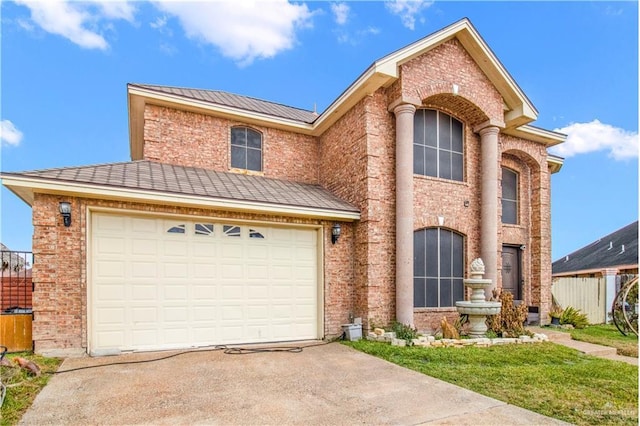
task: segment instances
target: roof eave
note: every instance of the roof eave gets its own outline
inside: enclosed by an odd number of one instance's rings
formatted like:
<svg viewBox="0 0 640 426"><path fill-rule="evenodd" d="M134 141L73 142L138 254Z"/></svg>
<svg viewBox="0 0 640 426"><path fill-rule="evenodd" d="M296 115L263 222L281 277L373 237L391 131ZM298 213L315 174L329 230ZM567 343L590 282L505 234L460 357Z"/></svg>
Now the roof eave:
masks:
<svg viewBox="0 0 640 426"><path fill-rule="evenodd" d="M330 220L353 221L360 219L360 213L355 211L299 206L211 197L119 187L106 185L90 184L24 176L4 173L0 175L1 183L32 207L35 193L41 193L74 196L93 199L127 201L154 204L221 209L227 211L270 214Z"/></svg>

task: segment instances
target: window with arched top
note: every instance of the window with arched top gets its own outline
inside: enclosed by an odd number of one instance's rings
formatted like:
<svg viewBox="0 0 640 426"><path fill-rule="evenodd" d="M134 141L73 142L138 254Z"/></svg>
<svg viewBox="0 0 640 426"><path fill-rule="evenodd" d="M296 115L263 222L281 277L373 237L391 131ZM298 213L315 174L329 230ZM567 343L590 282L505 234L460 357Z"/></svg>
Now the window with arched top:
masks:
<svg viewBox="0 0 640 426"><path fill-rule="evenodd" d="M518 184L519 178L518 173L508 168L504 167L502 169L502 223L509 224L518 224L518 212L519 208L518 195Z"/></svg>
<svg viewBox="0 0 640 426"><path fill-rule="evenodd" d="M414 232L414 307L454 307L456 301L464 300L464 236L451 230L440 228L426 228Z"/></svg>
<svg viewBox="0 0 640 426"><path fill-rule="evenodd" d="M426 109L418 109L414 114L414 173L416 174L460 181L464 180L464 163L463 124L455 118L441 111Z"/></svg>
<svg viewBox="0 0 640 426"><path fill-rule="evenodd" d="M231 130L231 167L234 168L256 171L262 171L262 135L258 132L247 127L233 127Z"/></svg>

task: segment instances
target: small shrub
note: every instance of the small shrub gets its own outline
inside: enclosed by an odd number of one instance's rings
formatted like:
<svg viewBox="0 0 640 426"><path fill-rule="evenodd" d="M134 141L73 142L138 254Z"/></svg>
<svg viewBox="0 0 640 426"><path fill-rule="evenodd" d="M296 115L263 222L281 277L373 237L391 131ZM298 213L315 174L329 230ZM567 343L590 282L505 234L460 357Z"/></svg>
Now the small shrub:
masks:
<svg viewBox="0 0 640 426"><path fill-rule="evenodd" d="M498 298L501 302L501 313L488 317L488 328L495 333L504 337L518 337L524 334L528 334L524 327L524 323L527 317L527 307L524 303L516 307L513 302L513 294L506 292L501 292Z"/></svg>
<svg viewBox="0 0 640 426"><path fill-rule="evenodd" d="M572 326L577 329L583 329L589 324L588 320L587 315L583 313L579 310L570 306L565 308L560 317L560 324L568 324Z"/></svg>
<svg viewBox="0 0 640 426"><path fill-rule="evenodd" d="M396 338L406 340L407 344L411 344L413 339L415 339L419 336L416 328L413 328L408 325L403 324L395 321L392 325L392 331L396 333Z"/></svg>

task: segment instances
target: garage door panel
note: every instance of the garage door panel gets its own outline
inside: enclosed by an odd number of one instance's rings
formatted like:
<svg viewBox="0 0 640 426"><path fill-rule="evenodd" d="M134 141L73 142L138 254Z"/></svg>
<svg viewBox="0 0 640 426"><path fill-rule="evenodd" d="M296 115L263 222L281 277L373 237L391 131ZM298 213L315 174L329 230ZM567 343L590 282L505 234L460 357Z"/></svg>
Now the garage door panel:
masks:
<svg viewBox="0 0 640 426"><path fill-rule="evenodd" d="M108 260L104 260L97 263L96 275L98 279L115 278L125 278L125 261Z"/></svg>
<svg viewBox="0 0 640 426"><path fill-rule="evenodd" d="M233 305L223 306L221 309L222 319L223 323L225 321L244 320L244 305L239 304L237 305Z"/></svg>
<svg viewBox="0 0 640 426"><path fill-rule="evenodd" d="M101 285L98 287L97 296L105 303L112 301L120 302L125 296L125 285L101 280Z"/></svg>
<svg viewBox="0 0 640 426"><path fill-rule="evenodd" d="M144 261L130 260L131 270L131 274L132 278L141 278L158 279L158 266L156 262Z"/></svg>
<svg viewBox="0 0 640 426"><path fill-rule="evenodd" d="M188 297L188 286L185 282L185 284L166 284L163 288L164 302L169 303L173 301L185 301Z"/></svg>
<svg viewBox="0 0 640 426"><path fill-rule="evenodd" d="M217 287L216 289L215 283L209 282L201 284L195 283L193 287L194 291L193 293L194 297L194 303L198 303L205 304L208 306L213 306L213 303L216 299Z"/></svg>
<svg viewBox="0 0 640 426"><path fill-rule="evenodd" d="M134 256L155 256L158 252L158 247L157 240L153 239L141 238L131 238L131 254Z"/></svg>
<svg viewBox="0 0 640 426"><path fill-rule="evenodd" d="M133 325L137 327L143 325L153 325L157 324L158 319L158 312L156 307L141 306L143 307L131 307Z"/></svg>
<svg viewBox="0 0 640 426"><path fill-rule="evenodd" d="M249 343L318 338L318 308L316 230L218 223L206 221L174 220L97 213L92 215L92 248L90 324L90 349L116 348L123 350L148 350L237 343Z"/></svg>
<svg viewBox="0 0 640 426"><path fill-rule="evenodd" d="M162 277L171 279L172 278L186 279L189 277L189 273L188 269L185 264L186 263L176 262L176 259L172 259L171 261L165 262L162 263L162 269L163 273Z"/></svg>
<svg viewBox="0 0 640 426"><path fill-rule="evenodd" d="M157 287L155 283L150 283L148 284L131 284L131 297L132 301L140 301L153 300L157 299Z"/></svg>
<svg viewBox="0 0 640 426"><path fill-rule="evenodd" d="M125 217L121 217L126 220L127 220L128 230L133 233L152 234L156 233L158 229L158 220L149 218L133 217L129 218ZM101 217L107 217L107 215L101 215ZM121 218L118 216L110 216L115 217Z"/></svg>

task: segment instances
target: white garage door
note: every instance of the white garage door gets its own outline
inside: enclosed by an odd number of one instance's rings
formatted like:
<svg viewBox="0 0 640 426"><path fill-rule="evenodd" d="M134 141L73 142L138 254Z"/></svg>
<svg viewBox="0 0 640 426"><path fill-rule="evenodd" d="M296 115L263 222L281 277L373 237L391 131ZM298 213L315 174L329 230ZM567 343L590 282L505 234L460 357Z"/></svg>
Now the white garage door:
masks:
<svg viewBox="0 0 640 426"><path fill-rule="evenodd" d="M318 338L317 231L312 229L267 227L259 225L228 223L221 221L167 219L94 213L92 217L91 248L91 271L89 317L90 352L96 354L115 351L171 349L220 344L269 342Z"/></svg>

